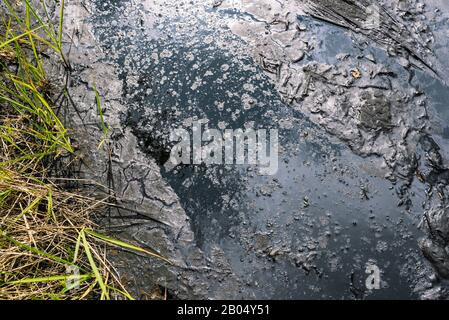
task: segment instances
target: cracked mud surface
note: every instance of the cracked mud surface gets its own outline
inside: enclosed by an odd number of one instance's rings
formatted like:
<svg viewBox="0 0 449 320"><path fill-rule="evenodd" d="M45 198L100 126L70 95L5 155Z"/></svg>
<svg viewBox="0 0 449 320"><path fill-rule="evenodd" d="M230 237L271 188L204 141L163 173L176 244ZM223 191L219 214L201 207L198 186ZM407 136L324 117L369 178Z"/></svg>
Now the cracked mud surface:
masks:
<svg viewBox="0 0 449 320"><path fill-rule="evenodd" d="M360 28L364 17L359 7L371 3L367 0L332 7L324 0L296 1L115 1L72 1L68 3L66 24L72 39L70 59L74 68L70 92L79 109L66 117L77 133L75 137L85 157L81 171L84 177L109 186L121 201L105 215L101 225L116 235L156 250L174 262L170 267L144 257L121 253L114 257L119 272L142 298L156 285L167 287L172 296L182 298L332 298L441 298L447 296L445 278L449 278L447 192L448 178L447 86L447 19L449 8L443 1L429 1L424 7L419 1L383 1L382 22L376 31ZM209 128L274 128L279 130L281 148L278 174L260 177L253 168L240 166L184 166L168 172L162 166L170 153L169 134L172 129L189 126L195 119L205 119ZM112 132L111 157L102 151L94 151L101 137L94 103L93 82L97 86L104 100L105 118ZM365 290L367 263L375 263L381 270L381 290ZM394 25L389 32L384 25Z"/></svg>

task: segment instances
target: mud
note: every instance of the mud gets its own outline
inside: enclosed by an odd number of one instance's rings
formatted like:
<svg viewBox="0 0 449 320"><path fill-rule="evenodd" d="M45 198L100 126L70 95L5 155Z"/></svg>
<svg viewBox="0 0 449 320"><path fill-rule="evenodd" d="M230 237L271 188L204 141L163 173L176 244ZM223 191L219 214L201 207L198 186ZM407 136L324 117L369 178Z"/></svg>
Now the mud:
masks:
<svg viewBox="0 0 449 320"><path fill-rule="evenodd" d="M266 34L247 32L252 28L257 29L263 14L259 14L257 22L235 22L234 32L253 45L262 67L271 77L284 99L332 134L346 142L355 153L365 157L373 155L384 158L383 166L390 169L386 176L390 181L404 185L399 189L400 204L411 204L406 192L416 175L420 181L429 183L429 195L439 184L440 199L439 208L424 212L430 237L419 244L425 256L433 263L440 276L447 278L446 262L447 214L443 209L445 201L444 184L444 161L439 153L440 148L431 137L426 97L418 85L412 84L416 68L415 60L424 65L423 69L444 82L448 79L440 79L437 72L424 56L431 56L437 59L428 46L434 42L434 38L428 27L423 26L422 18L425 10L438 11L434 8L429 9L419 2L391 2L390 6L407 15L407 19L400 22L383 6L378 7L380 24L365 26L368 19L366 8L376 3L369 1L339 2L317 1L306 1L298 7L303 7L306 14L352 31L353 40L358 48L355 54L341 53L336 56L336 63L330 64L317 60L300 64L287 53L290 46L295 47L290 39L280 45L277 39L282 38L279 34L295 33L294 38L301 38L301 29L306 39L318 39L317 28L302 27L300 23L292 24L290 7L288 3L272 11L269 19L264 19ZM376 41L388 54L387 58L381 53L366 53L366 38ZM247 3L241 9L256 15L263 5ZM434 172L424 176L421 172L433 172L436 167L439 182L435 185ZM314 46L309 46L308 55L313 56ZM279 30L278 23L285 25L285 30ZM391 64L390 60L396 60L396 66ZM270 60L268 68L264 59ZM360 40L359 34L366 36ZM276 65L276 72L271 68ZM265 7L271 5L266 1Z"/></svg>
<svg viewBox="0 0 449 320"><path fill-rule="evenodd" d="M383 1L378 28L368 27L366 12L360 9L370 1L338 2L330 8L329 1L147 1L72 1L68 3L66 25L72 43L67 43L73 68L69 92L78 109L66 115L66 121L74 128L76 141L84 157L80 172L91 190L95 193L113 192L120 201L102 219L102 226L115 235L158 251L174 262L173 266L132 254L116 253L116 267L138 296L145 297L157 286L168 288L170 295L179 298L357 298L443 298L447 296L445 280L448 276L447 169L447 142L445 136L445 100L440 95L445 89L447 17L449 9L443 2ZM194 119L204 119L210 128L275 128L280 130L281 158L279 172L273 177L259 177L251 167L215 166L186 166L167 173L163 167L170 150L169 131L182 126L187 128ZM107 150L94 151L102 137L94 102L93 82L103 96L106 121L112 132L112 141ZM373 291L365 289L366 265L375 263L382 271L382 289Z"/></svg>

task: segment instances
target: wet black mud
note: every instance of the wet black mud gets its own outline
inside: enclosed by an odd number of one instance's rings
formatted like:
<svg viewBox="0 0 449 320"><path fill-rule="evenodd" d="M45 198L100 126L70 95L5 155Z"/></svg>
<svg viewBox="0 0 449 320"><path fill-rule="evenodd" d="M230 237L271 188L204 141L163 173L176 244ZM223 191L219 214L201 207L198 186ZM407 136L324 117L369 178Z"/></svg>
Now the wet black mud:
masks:
<svg viewBox="0 0 449 320"><path fill-rule="evenodd" d="M446 43L448 7L437 1L424 5L417 1L384 1L378 5L380 23L373 28L364 8L375 3L371 1L223 1L219 3L199 1L108 1L92 3L89 25L104 54L100 62L113 66L122 86L120 101L124 107L119 111L120 125L132 131L141 150L158 164L161 176L177 197L176 201L188 217L193 236L191 245L183 248L167 230L166 239L183 254L187 268L198 270L191 274L175 269L167 273L178 278L168 285L171 292L181 297L268 298L394 299L439 298L445 295L445 278L449 277L449 259L446 249L449 238L446 197L449 174L447 165L449 128L445 125L449 115L447 111ZM195 120L203 120L204 128L235 129L279 129L279 169L274 176L260 176L254 166L216 165L181 165L170 171L164 167L171 151L170 132L180 127L189 128ZM368 291L366 265L376 265L381 271L381 289ZM125 225L122 235L137 235L144 226L131 227ZM150 185L145 188L135 188L146 198L152 198ZM205 257L205 265L195 263L198 252ZM213 272L200 272L201 268L212 268Z"/></svg>

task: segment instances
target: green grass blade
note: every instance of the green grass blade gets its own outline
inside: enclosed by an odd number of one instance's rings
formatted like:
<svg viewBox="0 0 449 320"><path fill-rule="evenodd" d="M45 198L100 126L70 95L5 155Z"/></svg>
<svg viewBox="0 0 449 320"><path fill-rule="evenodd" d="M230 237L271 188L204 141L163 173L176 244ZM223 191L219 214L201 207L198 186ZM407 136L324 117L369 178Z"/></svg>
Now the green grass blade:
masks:
<svg viewBox="0 0 449 320"><path fill-rule="evenodd" d="M1 49L6 46L22 38L34 33L38 30L42 28L42 26L35 28L19 35L14 37L13 38L1 43L0 44L0 49Z"/></svg>
<svg viewBox="0 0 449 320"><path fill-rule="evenodd" d="M7 236L5 232L2 232L3 237L10 242L26 251L33 253L51 260L58 263L65 265L74 265L74 264L62 258L55 256L43 251L20 242L16 240L11 237Z"/></svg>
<svg viewBox="0 0 449 320"><path fill-rule="evenodd" d="M95 262L94 258L90 249L90 246L86 238L84 231L81 231L80 233L84 249L90 265L102 292L102 296L103 296L107 299L109 299L109 294L106 286L97 266Z"/></svg>
<svg viewBox="0 0 449 320"><path fill-rule="evenodd" d="M64 13L65 4L65 0L62 0L61 3L59 17L59 28L58 41L59 47L62 50L63 29Z"/></svg>
<svg viewBox="0 0 449 320"><path fill-rule="evenodd" d="M53 282L56 281L66 281L70 279L73 279L73 275L66 275L62 276L51 276L47 277L29 278L18 280L7 282L4 284L7 285L23 284L32 283ZM78 279L80 280L78 281L84 281L91 278L93 276L88 274L83 274L85 275L79 275Z"/></svg>
<svg viewBox="0 0 449 320"><path fill-rule="evenodd" d="M96 104L97 106L98 113L100 117L101 124L104 136L104 137L106 140L109 130L105 122L102 108L101 104L101 100L100 95L97 89L95 84L92 86L94 87Z"/></svg>
<svg viewBox="0 0 449 320"><path fill-rule="evenodd" d="M85 229L85 233L89 235L105 242L119 247L135 251L140 252L159 259L164 261L170 264L173 264L169 260L158 254L149 251L131 244L109 237L95 232L91 230Z"/></svg>

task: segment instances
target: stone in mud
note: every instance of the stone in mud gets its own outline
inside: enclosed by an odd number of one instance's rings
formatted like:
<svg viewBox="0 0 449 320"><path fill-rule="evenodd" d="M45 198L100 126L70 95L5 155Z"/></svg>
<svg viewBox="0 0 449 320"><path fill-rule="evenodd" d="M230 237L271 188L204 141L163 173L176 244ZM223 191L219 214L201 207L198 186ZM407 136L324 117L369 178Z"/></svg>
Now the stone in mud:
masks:
<svg viewBox="0 0 449 320"><path fill-rule="evenodd" d="M425 218L427 223L430 230L431 235L441 240L441 242L445 244L449 244L449 209L445 207L440 207L438 208L434 208L428 211Z"/></svg>
<svg viewBox="0 0 449 320"><path fill-rule="evenodd" d="M443 246L435 242L429 238L420 241L419 244L422 251L426 258L431 262L433 266L440 276L446 279L449 279L449 255L447 249Z"/></svg>
<svg viewBox="0 0 449 320"><path fill-rule="evenodd" d="M392 119L390 102L382 95L376 97L369 93L368 91L362 92L361 97L362 103L360 109L360 121L362 126L368 129L377 130L387 130L391 128L391 121Z"/></svg>

